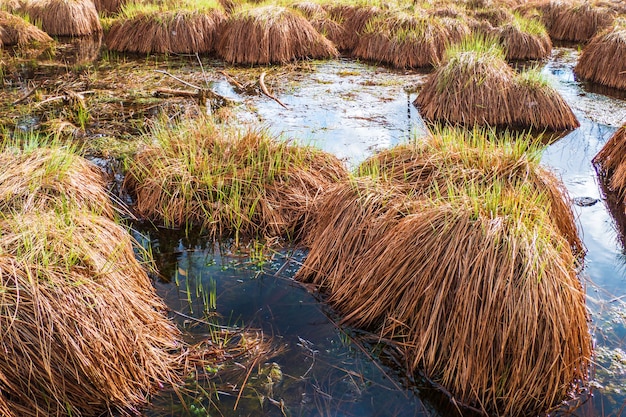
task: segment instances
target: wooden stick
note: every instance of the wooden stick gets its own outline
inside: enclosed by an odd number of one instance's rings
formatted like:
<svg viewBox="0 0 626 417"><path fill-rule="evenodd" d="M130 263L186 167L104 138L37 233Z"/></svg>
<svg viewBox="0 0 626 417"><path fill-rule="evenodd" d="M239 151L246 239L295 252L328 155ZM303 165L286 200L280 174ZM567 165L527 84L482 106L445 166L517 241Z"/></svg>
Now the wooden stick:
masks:
<svg viewBox="0 0 626 417"><path fill-rule="evenodd" d="M287 106L274 96L270 94L266 86L265 85L264 80L266 73L267 72L262 72L259 79L259 83L262 91L265 95L272 99L282 106L283 108L288 109Z"/></svg>

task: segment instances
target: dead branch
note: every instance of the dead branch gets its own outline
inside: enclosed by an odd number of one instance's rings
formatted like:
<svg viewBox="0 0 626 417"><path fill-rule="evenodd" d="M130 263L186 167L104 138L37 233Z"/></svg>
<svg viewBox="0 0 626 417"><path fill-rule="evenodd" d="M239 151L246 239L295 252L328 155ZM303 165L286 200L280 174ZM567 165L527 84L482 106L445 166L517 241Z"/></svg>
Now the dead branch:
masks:
<svg viewBox="0 0 626 417"><path fill-rule="evenodd" d="M11 103L12 105L16 105L21 103L30 97L41 85L42 84L35 84L28 92L16 100Z"/></svg>
<svg viewBox="0 0 626 417"><path fill-rule="evenodd" d="M286 105L283 103L276 97L269 93L269 92L264 82L264 77L265 79L266 72L262 72L259 79L259 83L262 91L266 96L272 99L282 106L283 108L288 109Z"/></svg>

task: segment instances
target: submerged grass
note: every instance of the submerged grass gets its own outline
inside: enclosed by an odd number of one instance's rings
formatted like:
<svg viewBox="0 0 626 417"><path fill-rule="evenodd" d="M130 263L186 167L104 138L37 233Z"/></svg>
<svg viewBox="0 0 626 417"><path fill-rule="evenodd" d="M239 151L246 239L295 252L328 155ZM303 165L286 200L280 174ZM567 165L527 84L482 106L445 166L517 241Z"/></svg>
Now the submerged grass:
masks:
<svg viewBox="0 0 626 417"><path fill-rule="evenodd" d="M220 126L210 119L184 121L174 128L163 125L157 126L147 138L148 146L129 163L125 186L136 198L135 208L138 214L172 227L178 227L193 224L203 227L214 236L234 235L237 241L240 237L281 237L295 240L305 231L313 202L330 184L346 176L345 168L336 157L311 148L274 140L267 132L250 129L246 131Z"/></svg>

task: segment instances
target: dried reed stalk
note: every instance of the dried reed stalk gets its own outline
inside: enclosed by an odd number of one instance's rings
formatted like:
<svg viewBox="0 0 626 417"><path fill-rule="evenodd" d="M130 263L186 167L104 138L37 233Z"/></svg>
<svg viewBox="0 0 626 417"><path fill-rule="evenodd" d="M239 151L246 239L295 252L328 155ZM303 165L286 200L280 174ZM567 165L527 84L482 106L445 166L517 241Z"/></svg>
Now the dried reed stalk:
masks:
<svg viewBox="0 0 626 417"><path fill-rule="evenodd" d="M13 15L5 11L0 10L0 47L3 45L7 46L14 45L21 46L35 42L45 43L49 43L53 41L47 34L18 16Z"/></svg>
<svg viewBox="0 0 626 417"><path fill-rule="evenodd" d="M187 126L155 134L160 142L157 146L149 146L138 154L131 164L124 185L136 198L135 209L139 215L172 226L191 224L199 225L215 236L235 235L235 237L282 237L294 239L301 234L315 200L328 186L347 175L342 163L336 157L314 149L276 141L263 132L250 130L243 132L225 128L210 120L186 121Z"/></svg>
<svg viewBox="0 0 626 417"><path fill-rule="evenodd" d="M116 410L123 415L133 415L148 402L148 397L164 385L177 384L181 363L177 353L181 348L179 331L164 315L165 307L157 296L146 273L135 258L129 234L114 222L98 215L76 211L59 214L53 212L25 214L18 217L9 217L0 222L0 280L2 285L0 324L3 336L0 342L0 389L4 406L20 416L63 415L91 416Z"/></svg>
<svg viewBox="0 0 626 417"><path fill-rule="evenodd" d="M110 195L106 188L106 180L101 170L89 161L63 148L39 148L29 151L8 149L0 154L0 166L4 167L0 175L0 213L15 212L23 213L37 211L53 210L62 207L90 211L113 219L114 213Z"/></svg>
<svg viewBox="0 0 626 417"><path fill-rule="evenodd" d="M50 35L73 36L83 36L103 31L96 8L92 0L30 0L25 6L26 11L34 22L40 22L43 30Z"/></svg>
<svg viewBox="0 0 626 417"><path fill-rule="evenodd" d="M615 21L612 27L594 36L589 43L585 46L579 59L574 69L575 74L582 79L591 81L611 87L626 90L626 20L620 18Z"/></svg>
<svg viewBox="0 0 626 417"><path fill-rule="evenodd" d="M469 27L457 19L428 16L424 17L400 12L391 11L370 19L353 52L356 57L377 62L389 63L398 68L415 68L435 65L439 63L444 54L446 47L459 41L470 34Z"/></svg>
<svg viewBox="0 0 626 417"><path fill-rule="evenodd" d="M112 50L142 53L209 53L213 51L217 42L218 29L226 18L222 11L215 9L209 12L185 10L169 11L162 11L158 10L138 14L130 19L118 19L112 26L105 39L108 48Z"/></svg>
<svg viewBox="0 0 626 417"><path fill-rule="evenodd" d="M218 55L229 63L246 64L256 64L287 63L297 59L306 58L334 58L338 56L337 50L330 41L323 36L300 14L287 8L272 5L241 9L230 16L224 24L220 39L216 48Z"/></svg>

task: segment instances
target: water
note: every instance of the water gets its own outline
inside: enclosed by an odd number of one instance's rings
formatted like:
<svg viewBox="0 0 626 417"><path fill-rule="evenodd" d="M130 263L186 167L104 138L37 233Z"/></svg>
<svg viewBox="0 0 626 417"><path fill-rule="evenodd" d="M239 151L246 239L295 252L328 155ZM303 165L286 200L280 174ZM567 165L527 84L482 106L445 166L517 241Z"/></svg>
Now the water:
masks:
<svg viewBox="0 0 626 417"><path fill-rule="evenodd" d="M148 415L210 415L325 416L447 416L458 414L445 396L417 380L409 379L385 347L375 343L359 332L335 324L340 320L312 288L300 285L291 280L303 254L278 253L267 263L206 247L200 243L152 232L149 238L154 246L164 278L157 281L157 289L171 308L183 314L173 317L184 327L192 324L189 334L200 341L210 333L210 326L201 325L184 316L203 318L206 312L220 314L219 324L260 329L268 340L283 352L270 358L251 373L241 399L237 400L238 389L228 389L228 381L212 380L222 394L218 399L198 398L197 390L185 400L196 407L191 411L173 407L162 398ZM572 69L577 57L576 49L557 48L543 70L572 107L581 123L581 127L552 144L544 151L543 162L561 177L572 197L589 205L575 206L580 233L588 250L581 278L587 290L597 355L591 395L583 397L584 404L575 410L557 411L553 415L602 416L620 415L626 400L626 307L626 259L616 223L606 206L597 175L591 161L615 130L626 121L626 104L617 93L593 89L576 81ZM245 98L254 105L243 106L243 113L251 112L275 133L315 145L342 158L351 168L376 151L406 141L411 134L425 132L425 127L412 103L426 75L418 73L401 73L352 61L342 60L314 64L315 71L305 74L293 73L280 81L290 86L276 93L289 109L267 98ZM212 288L216 294L215 307L204 311L206 295ZM222 94L244 101L223 82L216 85ZM283 378L278 381L267 377L274 369L280 369Z"/></svg>

